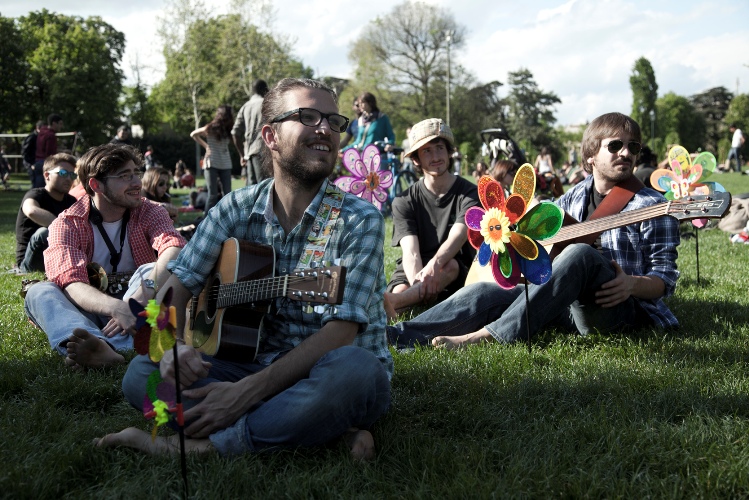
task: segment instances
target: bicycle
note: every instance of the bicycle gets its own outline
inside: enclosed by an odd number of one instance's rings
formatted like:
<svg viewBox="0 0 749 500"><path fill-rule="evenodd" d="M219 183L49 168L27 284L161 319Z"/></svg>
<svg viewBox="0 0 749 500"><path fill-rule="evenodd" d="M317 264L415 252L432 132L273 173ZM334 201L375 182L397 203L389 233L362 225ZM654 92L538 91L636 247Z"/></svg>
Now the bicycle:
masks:
<svg viewBox="0 0 749 500"><path fill-rule="evenodd" d="M373 144L380 149L381 159L381 165L385 165L387 169L391 171L393 175L393 183L388 191L388 199L383 205L382 210L384 215L391 215L392 210L391 206L394 199L407 191L418 179L414 171L409 167L403 168L400 160L400 156L405 150L401 148L393 147L388 150L389 141L377 141Z"/></svg>

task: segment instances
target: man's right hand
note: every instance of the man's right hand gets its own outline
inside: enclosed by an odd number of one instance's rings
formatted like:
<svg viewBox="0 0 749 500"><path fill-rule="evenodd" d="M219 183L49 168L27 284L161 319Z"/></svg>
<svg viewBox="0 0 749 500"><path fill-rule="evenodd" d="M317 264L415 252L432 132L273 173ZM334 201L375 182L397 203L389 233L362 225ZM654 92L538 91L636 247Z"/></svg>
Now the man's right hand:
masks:
<svg viewBox="0 0 749 500"><path fill-rule="evenodd" d="M196 381L207 376L212 363L203 360L200 352L191 346L183 345L179 345L178 348L180 383L180 389L184 389L190 386ZM173 351L170 349L165 352L160 364L160 370L162 379L176 385L175 380L174 360Z"/></svg>
<svg viewBox="0 0 749 500"><path fill-rule="evenodd" d="M111 318L107 324L102 330L102 333L111 338L118 334L122 335L133 334L136 322L136 318L131 311L128 305L125 301L120 300L119 302L112 312Z"/></svg>

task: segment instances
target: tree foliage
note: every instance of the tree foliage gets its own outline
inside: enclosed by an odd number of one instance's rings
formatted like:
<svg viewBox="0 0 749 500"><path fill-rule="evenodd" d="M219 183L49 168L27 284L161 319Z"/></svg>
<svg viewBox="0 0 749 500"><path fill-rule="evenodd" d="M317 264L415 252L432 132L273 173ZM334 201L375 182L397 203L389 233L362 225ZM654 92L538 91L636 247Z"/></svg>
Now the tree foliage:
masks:
<svg viewBox="0 0 749 500"><path fill-rule="evenodd" d="M0 17L0 31L3 35L3 41L0 45L0 110L0 132L28 132L33 126L18 119L25 116L25 111L28 107L28 98L24 85L27 80L28 70L24 38L13 19Z"/></svg>
<svg viewBox="0 0 749 500"><path fill-rule="evenodd" d="M666 155L665 149L678 137L678 143L690 151L695 151L704 147L705 135L705 122L701 114L697 112L691 102L685 97L670 92L656 101L656 112L659 136L665 137L664 151L656 151L660 158Z"/></svg>
<svg viewBox="0 0 749 500"><path fill-rule="evenodd" d="M642 57L635 62L630 79L630 84L633 98L632 111L631 117L640 125L644 136L647 136L646 131L650 130L650 113L655 110L657 97L658 86L656 82L655 74L651 64L646 58Z"/></svg>
<svg viewBox="0 0 749 500"><path fill-rule="evenodd" d="M733 96L734 95L722 86L709 89L703 92L690 97L690 101L698 113L700 113L704 119L706 132L704 145L706 150L711 151L718 151L718 146L720 139L724 137L727 132L727 127L724 120Z"/></svg>

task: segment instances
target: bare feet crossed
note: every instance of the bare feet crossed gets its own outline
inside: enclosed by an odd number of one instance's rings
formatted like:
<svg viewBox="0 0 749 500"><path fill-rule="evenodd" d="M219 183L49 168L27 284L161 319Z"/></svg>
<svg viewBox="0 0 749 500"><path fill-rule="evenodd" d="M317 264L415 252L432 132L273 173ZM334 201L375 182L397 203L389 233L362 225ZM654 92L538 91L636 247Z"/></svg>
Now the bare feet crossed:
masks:
<svg viewBox="0 0 749 500"><path fill-rule="evenodd" d="M101 438L95 438L93 444L98 447L117 447L121 446L135 449L151 455L158 455L172 453L179 453L179 439L178 435L174 435L167 437L157 436L155 440L152 440L151 434L134 427L129 427L117 433L108 434ZM185 442L186 453L195 452L200 453L216 451L209 439L186 439Z"/></svg>
<svg viewBox="0 0 749 500"><path fill-rule="evenodd" d="M72 334L69 338L67 344L67 356L64 363L75 371L85 368L96 368L109 366L124 363L124 357L118 353L107 343L103 340L93 335L85 329L75 328Z"/></svg>

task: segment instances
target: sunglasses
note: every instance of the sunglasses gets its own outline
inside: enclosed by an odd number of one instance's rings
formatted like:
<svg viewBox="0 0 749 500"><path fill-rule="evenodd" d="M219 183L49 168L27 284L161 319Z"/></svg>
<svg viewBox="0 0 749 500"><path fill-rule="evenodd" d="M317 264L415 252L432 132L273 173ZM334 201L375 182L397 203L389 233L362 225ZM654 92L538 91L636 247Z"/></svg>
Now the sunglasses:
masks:
<svg viewBox="0 0 749 500"><path fill-rule="evenodd" d="M621 140L611 140L605 147L610 153L615 154L622 150L624 146L624 142ZM631 154L636 155L641 151L642 146L639 142L631 141L627 143L627 149Z"/></svg>
<svg viewBox="0 0 749 500"><path fill-rule="evenodd" d="M303 125L311 127L317 127L322 122L323 118L326 118L332 131L340 133L345 132L349 122L348 118L342 115L335 113L327 114L312 108L298 108L281 114L270 120L270 124L280 122L296 114L298 119Z"/></svg>
<svg viewBox="0 0 749 500"><path fill-rule="evenodd" d="M64 169L58 169L56 170L51 170L50 173L55 173L59 175L60 177L64 178L68 178L68 177L73 180L74 180L79 176L74 172L68 171Z"/></svg>

